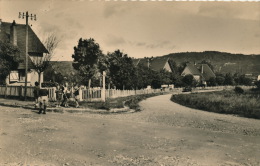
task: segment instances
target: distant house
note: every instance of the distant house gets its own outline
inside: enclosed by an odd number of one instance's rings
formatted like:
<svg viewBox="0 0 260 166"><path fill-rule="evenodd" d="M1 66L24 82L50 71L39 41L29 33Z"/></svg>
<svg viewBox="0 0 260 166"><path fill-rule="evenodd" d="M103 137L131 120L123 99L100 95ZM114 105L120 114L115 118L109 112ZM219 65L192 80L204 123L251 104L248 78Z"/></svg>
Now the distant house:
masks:
<svg viewBox="0 0 260 166"><path fill-rule="evenodd" d="M165 70L171 72L172 72L172 70L170 64L169 58L164 58L166 57L161 58L162 57L158 58L148 58L138 59L134 59L133 61L135 65L136 66L141 65L146 66L146 67L151 69L152 70L156 71Z"/></svg>
<svg viewBox="0 0 260 166"><path fill-rule="evenodd" d="M13 23L3 22L0 18L0 40L5 42L9 42L18 47L20 51L20 55L21 61L17 69L11 72L6 81L7 84L12 85L24 85L25 81L25 61L26 55L25 57L26 47L25 43L26 39L26 25L24 24L16 24L14 20ZM34 81L38 81L38 75L34 68L32 60L38 57L42 57L44 53L48 53L47 49L45 47L31 28L29 25L28 30L28 56L29 54L28 63L28 68L29 72L27 72L27 77L28 85L34 85ZM43 81L43 76L41 76L41 81Z"/></svg>
<svg viewBox="0 0 260 166"><path fill-rule="evenodd" d="M194 77L196 81L201 82L207 81L212 77L216 77L214 73L211 69L207 64L194 64L188 63L181 74L183 76L190 74Z"/></svg>

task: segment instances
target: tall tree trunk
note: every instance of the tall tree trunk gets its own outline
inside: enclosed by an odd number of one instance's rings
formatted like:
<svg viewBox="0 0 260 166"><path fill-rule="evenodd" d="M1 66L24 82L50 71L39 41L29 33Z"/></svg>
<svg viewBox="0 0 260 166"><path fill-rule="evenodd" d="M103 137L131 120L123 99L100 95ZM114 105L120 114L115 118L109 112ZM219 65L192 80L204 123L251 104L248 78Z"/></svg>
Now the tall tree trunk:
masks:
<svg viewBox="0 0 260 166"><path fill-rule="evenodd" d="M43 72L38 72L38 80L39 86L41 89L41 73Z"/></svg>
<svg viewBox="0 0 260 166"><path fill-rule="evenodd" d="M90 89L91 85L91 79L89 79L88 82L88 89Z"/></svg>

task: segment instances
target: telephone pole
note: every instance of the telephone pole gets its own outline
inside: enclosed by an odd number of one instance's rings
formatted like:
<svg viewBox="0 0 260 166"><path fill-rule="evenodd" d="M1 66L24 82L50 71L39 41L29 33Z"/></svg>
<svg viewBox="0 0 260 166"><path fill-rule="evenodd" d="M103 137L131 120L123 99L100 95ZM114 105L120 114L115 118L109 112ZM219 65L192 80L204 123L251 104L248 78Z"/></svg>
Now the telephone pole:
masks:
<svg viewBox="0 0 260 166"><path fill-rule="evenodd" d="M26 37L25 46L26 44L25 53L25 85L24 96L24 100L28 99L27 98L27 84L28 80L27 80L28 64L28 57L29 59L28 55L29 57L28 52L28 18L31 18L31 20L35 20L36 22L36 15L31 14L30 16L28 13L28 11L25 12L27 13L22 12L24 13L19 12L19 18L24 19L25 17L26 21Z"/></svg>

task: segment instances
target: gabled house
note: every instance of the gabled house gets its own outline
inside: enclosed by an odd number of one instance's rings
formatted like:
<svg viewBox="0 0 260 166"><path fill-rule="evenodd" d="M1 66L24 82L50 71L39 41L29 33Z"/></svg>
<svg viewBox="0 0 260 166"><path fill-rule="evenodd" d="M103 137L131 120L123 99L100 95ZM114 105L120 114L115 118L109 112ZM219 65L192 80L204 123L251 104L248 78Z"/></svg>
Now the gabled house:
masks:
<svg viewBox="0 0 260 166"><path fill-rule="evenodd" d="M21 61L18 66L17 70L12 71L8 78L7 77L6 83L9 85L24 85L25 83L25 61L26 55L25 57L26 47L25 43L26 39L26 25L24 24L16 24L14 20L13 23L3 22L0 18L0 40L5 42L9 42L14 45L18 47L20 51L20 57ZM33 60L39 57L42 57L44 53L48 53L47 49L45 47L31 28L32 27L28 26L28 56L29 54L28 63L28 68L27 77L28 85L34 85L34 81L38 81L38 76L37 72L35 72L33 64ZM41 83L43 80L43 76L41 76Z"/></svg>
<svg viewBox="0 0 260 166"><path fill-rule="evenodd" d="M193 75L194 79L198 82L203 82L207 81L206 82L212 77L216 77L214 73L210 67L206 64L194 64L188 63L181 74L181 76L184 76L189 74Z"/></svg>
<svg viewBox="0 0 260 166"><path fill-rule="evenodd" d="M134 59L133 61L135 65L136 66L140 65L145 66L148 68L149 68L155 71L165 70L171 72L172 72L172 70L170 66L169 58L161 57L159 58L148 58L138 59Z"/></svg>

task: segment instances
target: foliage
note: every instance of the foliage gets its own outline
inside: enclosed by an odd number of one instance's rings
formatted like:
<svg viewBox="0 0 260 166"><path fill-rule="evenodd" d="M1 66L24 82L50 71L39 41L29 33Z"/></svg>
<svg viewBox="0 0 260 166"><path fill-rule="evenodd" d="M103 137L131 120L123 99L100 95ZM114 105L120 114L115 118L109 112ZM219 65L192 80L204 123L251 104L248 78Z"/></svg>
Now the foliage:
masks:
<svg viewBox="0 0 260 166"><path fill-rule="evenodd" d="M98 60L99 62L100 57L103 57L102 52L98 43L97 44L93 38L88 39L84 39L80 38L77 46L74 47L74 53L72 56L74 63L73 62L73 67L77 70L78 70L83 79L83 82L90 87L91 85L91 79L96 78L99 71L98 66L99 68Z"/></svg>
<svg viewBox="0 0 260 166"><path fill-rule="evenodd" d="M54 82L43 82L41 86L44 87L56 87L56 83Z"/></svg>
<svg viewBox="0 0 260 166"><path fill-rule="evenodd" d="M193 76L194 75L189 74L187 75L185 75L182 80L182 81L185 87L186 86L191 86L191 87L195 85L195 80Z"/></svg>
<svg viewBox="0 0 260 166"><path fill-rule="evenodd" d="M138 85L137 84L136 80L132 79L136 77L135 68L134 64L133 63L132 58L131 58L127 56L129 55L125 54L119 50L117 50L111 53L108 53L108 58L109 64L108 69L109 67L109 72L108 77L110 78L112 85L116 86L117 89L136 89L134 88Z"/></svg>
<svg viewBox="0 0 260 166"><path fill-rule="evenodd" d="M238 94L240 94L244 93L244 90L240 87L235 87L234 91Z"/></svg>
<svg viewBox="0 0 260 166"><path fill-rule="evenodd" d="M225 75L224 85L234 85L235 81L234 83L234 79L233 76L229 73Z"/></svg>
<svg viewBox="0 0 260 166"><path fill-rule="evenodd" d="M214 77L212 77L208 80L207 85L210 86L216 86L217 85L216 78Z"/></svg>
<svg viewBox="0 0 260 166"><path fill-rule="evenodd" d="M244 75L234 75L234 79L237 85L244 85L251 86L253 81L251 78L248 78Z"/></svg>
<svg viewBox="0 0 260 166"><path fill-rule="evenodd" d="M186 106L211 112L221 113L228 114L235 114L247 117L256 118L260 119L260 114L259 91L256 92L248 91L242 94L237 94L233 91L222 91L220 92L213 92L188 94L173 95L171 99L173 101Z"/></svg>
<svg viewBox="0 0 260 166"><path fill-rule="evenodd" d="M217 75L216 78L216 84L220 86L220 85L224 85L225 77L221 75Z"/></svg>
<svg viewBox="0 0 260 166"><path fill-rule="evenodd" d="M257 89L260 89L260 80L259 80L255 82L255 84L257 87Z"/></svg>
<svg viewBox="0 0 260 166"><path fill-rule="evenodd" d="M0 41L0 82L3 84L5 84L5 80L12 70L17 69L17 68L19 64L20 60L18 55L20 51L19 50L17 47L12 45L12 44Z"/></svg>
<svg viewBox="0 0 260 166"><path fill-rule="evenodd" d="M43 56L39 56L32 58L32 61L35 69L38 74L38 81L40 84L41 85L40 81L41 73L45 71L49 66L51 60L54 54L54 52L58 45L60 41L54 33L50 33L52 34L48 34L46 38L45 38L43 42L45 46L48 51L48 53L44 53Z"/></svg>

